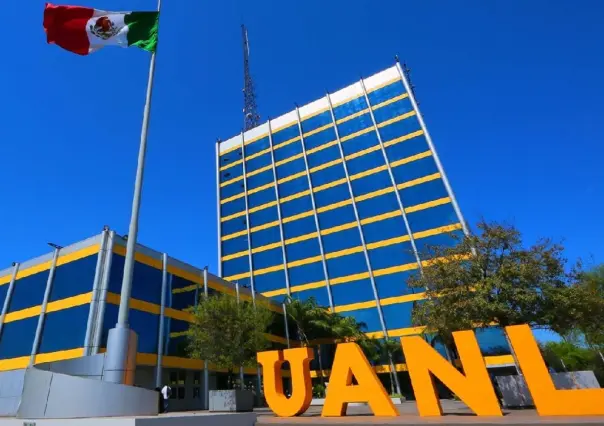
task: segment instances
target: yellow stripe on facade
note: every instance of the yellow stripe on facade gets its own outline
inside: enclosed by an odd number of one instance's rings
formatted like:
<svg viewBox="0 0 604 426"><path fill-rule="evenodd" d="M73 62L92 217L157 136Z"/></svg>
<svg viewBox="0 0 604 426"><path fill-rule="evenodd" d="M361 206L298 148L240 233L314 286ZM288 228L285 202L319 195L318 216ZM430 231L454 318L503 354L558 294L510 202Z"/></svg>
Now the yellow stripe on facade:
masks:
<svg viewBox="0 0 604 426"><path fill-rule="evenodd" d="M307 150L306 153L308 155L315 154L313 153L319 152L328 148L334 146L338 144L338 140L333 140L335 141L328 142L326 143L311 149Z"/></svg>
<svg viewBox="0 0 604 426"><path fill-rule="evenodd" d="M268 136L268 132L267 132L252 138L251 138L248 140L244 140L244 144L247 145L253 143L262 139Z"/></svg>
<svg viewBox="0 0 604 426"><path fill-rule="evenodd" d="M80 259L98 253L99 249L99 244L94 244L92 245L81 249L68 254L60 255L57 260L57 267ZM52 260L47 261L27 268L19 269L16 280L30 276L50 269ZM9 284L13 273L0 277L0 285Z"/></svg>
<svg viewBox="0 0 604 426"><path fill-rule="evenodd" d="M359 310L364 309L372 308L377 306L377 305L374 299L373 301L362 302L344 305L335 306L334 311L337 313L339 313Z"/></svg>
<svg viewBox="0 0 604 426"><path fill-rule="evenodd" d="M412 111L407 113L406 113L393 118L380 123L376 126L379 128L382 128L389 125L403 120L416 115L416 111Z"/></svg>
<svg viewBox="0 0 604 426"><path fill-rule="evenodd" d="M235 161L219 168L220 171L223 171L238 165L241 164L242 164L243 160L238 160L236 161Z"/></svg>
<svg viewBox="0 0 604 426"><path fill-rule="evenodd" d="M288 268L291 268L305 265L317 262L320 262L322 259L322 255L317 255L319 256L315 256L295 261L289 262L287 264Z"/></svg>
<svg viewBox="0 0 604 426"><path fill-rule="evenodd" d="M333 285L343 284L346 283L356 281L363 279L369 278L370 276L368 272L364 272L362 273L354 274L342 277L335 278L330 280L330 284Z"/></svg>
<svg viewBox="0 0 604 426"><path fill-rule="evenodd" d="M242 257L246 256L249 254L249 250L245 250L243 251L237 252L232 254L223 256L221 259L222 261L226 261Z"/></svg>
<svg viewBox="0 0 604 426"><path fill-rule="evenodd" d="M306 212L300 213L293 216L287 217L282 219L283 224L286 224L294 221L300 219L308 217L313 216L313 212L312 211L308 211Z"/></svg>
<svg viewBox="0 0 604 426"><path fill-rule="evenodd" d="M283 165L301 158L303 158L304 154L303 153L299 153L299 154L294 155L282 160L275 162L275 167L278 167Z"/></svg>
<svg viewBox="0 0 604 426"><path fill-rule="evenodd" d="M352 204L352 200L345 200L325 206L316 209L317 213L323 213L329 211L348 205Z"/></svg>
<svg viewBox="0 0 604 426"><path fill-rule="evenodd" d="M420 293L411 294L405 295L386 298L380 300L380 305L385 306L396 304L407 303L409 302L422 300L426 299L426 295L424 291Z"/></svg>
<svg viewBox="0 0 604 426"><path fill-rule="evenodd" d="M424 134L423 130L419 130L408 134L404 135L400 137L384 142L384 147L386 148L397 144L414 138L420 136Z"/></svg>
<svg viewBox="0 0 604 426"><path fill-rule="evenodd" d="M299 135L280 143L273 146L273 150L276 150L284 147L300 140L300 136ZM274 134L276 132L273 132L273 136Z"/></svg>
<svg viewBox="0 0 604 426"><path fill-rule="evenodd" d="M244 231L241 231L221 237L221 241L225 241L229 240L242 236L247 235L247 230L242 230ZM275 226L279 223L278 222L273 225L271 226Z"/></svg>
<svg viewBox="0 0 604 426"><path fill-rule="evenodd" d="M304 176L306 176L306 171L302 171L285 177L278 180L277 183L280 184L288 182Z"/></svg>
<svg viewBox="0 0 604 426"><path fill-rule="evenodd" d="M7 313L5 317L5 323L8 323L28 318L39 316L41 312L41 305L38 305L13 312Z"/></svg>
<svg viewBox="0 0 604 426"><path fill-rule="evenodd" d="M301 117L301 122L307 121L308 120L312 118L329 110L329 107L325 107L313 112L308 115Z"/></svg>
<svg viewBox="0 0 604 426"><path fill-rule="evenodd" d="M238 144L219 153L219 156L222 156L237 150L237 149L241 149L241 144Z"/></svg>
<svg viewBox="0 0 604 426"><path fill-rule="evenodd" d="M397 160L391 163L391 168L397 167L401 165L407 164L418 160L432 156L432 152L430 151L424 151L424 152L408 157Z"/></svg>
<svg viewBox="0 0 604 426"><path fill-rule="evenodd" d="M269 267L255 270L254 272L254 276L258 276L267 274L273 272L283 270L284 267L283 264L278 264L280 265L276 265Z"/></svg>
<svg viewBox="0 0 604 426"><path fill-rule="evenodd" d="M257 153L253 154L250 155L245 158L246 163L265 154L270 152L272 150L269 148L265 148L267 149L262 150Z"/></svg>
<svg viewBox="0 0 604 426"><path fill-rule="evenodd" d="M388 219L402 215L400 210L396 210L394 211L393 211L382 214L367 218L361 220L361 224L364 225L373 223Z"/></svg>
<svg viewBox="0 0 604 426"><path fill-rule="evenodd" d="M385 240L379 241L372 243L367 244L366 246L368 250L372 250L378 248L385 247L397 244L404 242L410 241L410 239L408 235L404 235L402 236L396 237Z"/></svg>
<svg viewBox="0 0 604 426"><path fill-rule="evenodd" d="M377 151L381 149L381 145L377 145L370 147L352 154L348 155L345 157L346 161L350 161L351 160L368 154Z"/></svg>
<svg viewBox="0 0 604 426"><path fill-rule="evenodd" d="M239 217L245 216L245 211L241 211L221 218L221 222L225 222Z"/></svg>
<svg viewBox="0 0 604 426"><path fill-rule="evenodd" d="M245 278L249 278L250 276L249 270L248 272L241 273L229 276L223 277L225 280L230 281L234 281L239 280Z"/></svg>
<svg viewBox="0 0 604 426"><path fill-rule="evenodd" d="M423 210L434 207L446 204L451 202L451 198L449 197L444 197L439 199L424 203L418 205L412 206L405 208L405 213L410 213Z"/></svg>
<svg viewBox="0 0 604 426"><path fill-rule="evenodd" d="M310 190L305 190L291 195L290 196L282 197L280 200L281 203L289 202L290 201L303 197L307 195L310 195Z"/></svg>
<svg viewBox="0 0 604 426"><path fill-rule="evenodd" d="M342 184L346 183L346 178L342 178L325 184L314 187L313 190L314 193L320 192L334 187Z"/></svg>
<svg viewBox="0 0 604 426"><path fill-rule="evenodd" d="M274 182L269 182L271 183L268 183L259 187L251 189L247 191L248 195L248 196L254 194L263 190L266 189L270 188L274 186Z"/></svg>
<svg viewBox="0 0 604 426"><path fill-rule="evenodd" d="M163 267L161 259L157 259L139 252L135 252L135 259L136 261L155 268L161 270ZM114 245L113 252L122 256L126 256L126 248L120 245Z"/></svg>
<svg viewBox="0 0 604 426"><path fill-rule="evenodd" d="M325 258L326 260L333 259L349 255L363 252L363 247L361 246L357 246L359 247L354 247L337 251L325 254ZM321 260L320 257L319 255L319 260Z"/></svg>
<svg viewBox="0 0 604 426"><path fill-rule="evenodd" d="M423 231L414 233L413 235L414 239L419 239L428 237L443 233L447 233L462 229L461 223L456 223L458 224L449 225Z"/></svg>
<svg viewBox="0 0 604 426"><path fill-rule="evenodd" d="M277 205L277 201L272 201L265 204L252 208L249 209L249 214L272 207ZM245 215L245 212L243 212L243 215Z"/></svg>
<svg viewBox="0 0 604 426"><path fill-rule="evenodd" d="M284 241L285 245L288 245L315 238L317 237L317 232L312 232L307 234L287 239Z"/></svg>
<svg viewBox="0 0 604 426"><path fill-rule="evenodd" d="M309 170L310 173L314 173L342 163L342 159L336 159L319 165L314 167Z"/></svg>
<svg viewBox="0 0 604 426"><path fill-rule="evenodd" d="M359 202L374 198L388 193L394 192L394 188L392 187L388 187L383 189L372 192L355 197L355 202Z"/></svg>
<svg viewBox="0 0 604 426"><path fill-rule="evenodd" d="M270 165L262 167L251 172L247 173L246 177L248 178L257 175L266 171L272 170L272 164L270 164Z"/></svg>
<svg viewBox="0 0 604 426"><path fill-rule="evenodd" d="M75 348L77 349L72 349L48 353L41 353L36 355L34 362L36 364L58 361L82 357L84 354L84 348ZM27 368L29 365L30 355L19 357L0 360L0 371L7 371Z"/></svg>
<svg viewBox="0 0 604 426"><path fill-rule="evenodd" d="M409 97L408 93L403 94L395 97L380 103L373 106L372 109L375 110L382 108L398 101L399 101Z"/></svg>
<svg viewBox="0 0 604 426"><path fill-rule="evenodd" d="M243 179L243 175L242 175L226 181L225 181L220 184L221 189L222 188L229 185L239 181L242 181ZM248 174L247 176L249 177L250 175Z"/></svg>
<svg viewBox="0 0 604 426"><path fill-rule="evenodd" d="M368 176L387 170L387 166L386 165L382 165L365 171L350 176L350 180L352 181L360 179L364 177Z"/></svg>
<svg viewBox="0 0 604 426"><path fill-rule="evenodd" d="M435 180L442 178L441 177L440 173L435 173L430 175L419 178L399 184L397 185L397 189L401 190L427 182Z"/></svg>
<svg viewBox="0 0 604 426"><path fill-rule="evenodd" d="M369 112L369 108L367 108L337 120L336 122L338 125L344 123L353 119L361 116Z"/></svg>
<svg viewBox="0 0 604 426"><path fill-rule="evenodd" d="M309 137L320 132L329 128L333 127L333 123L328 123L330 124L327 124L318 128L312 130L308 132L304 133L304 137Z"/></svg>
<svg viewBox="0 0 604 426"><path fill-rule="evenodd" d="M236 200L245 196L245 193L243 192L220 200L220 204L225 204L232 201Z"/></svg>
<svg viewBox="0 0 604 426"><path fill-rule="evenodd" d="M357 137L371 132L374 131L374 127L369 127L362 130L358 131L346 136L340 138L340 142L345 142Z"/></svg>
<svg viewBox="0 0 604 426"><path fill-rule="evenodd" d="M323 236L328 235L345 230L355 228L358 226L357 222L350 222L344 224L321 230L321 235Z"/></svg>

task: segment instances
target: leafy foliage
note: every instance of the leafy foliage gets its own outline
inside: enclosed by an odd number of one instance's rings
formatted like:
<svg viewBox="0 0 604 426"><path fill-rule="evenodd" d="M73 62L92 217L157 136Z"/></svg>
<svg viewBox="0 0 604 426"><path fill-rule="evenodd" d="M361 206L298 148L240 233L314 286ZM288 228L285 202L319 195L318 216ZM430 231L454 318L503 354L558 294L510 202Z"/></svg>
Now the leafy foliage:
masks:
<svg viewBox="0 0 604 426"><path fill-rule="evenodd" d="M410 281L411 286L426 289L427 300L415 305L413 316L416 325L424 325L432 332L438 333L449 346L453 331L487 327L496 324L503 326L522 324L551 329L559 333L567 332L577 325L586 309L584 293L574 284L577 276L575 271L567 272L562 246L544 238L528 248L524 247L520 232L514 226L483 222L478 223L478 233L459 239L454 247L440 246L430 248L431 265L425 268L423 276L415 276Z"/></svg>
<svg viewBox="0 0 604 426"><path fill-rule="evenodd" d="M273 313L261 304L254 305L243 301L238 303L235 297L219 293L203 299L192 311L194 320L187 332L188 342L188 354L193 358L206 360L219 368L227 369L231 375L236 368L243 367L252 367L256 365L256 353L266 349L270 346L265 334L273 319Z"/></svg>
<svg viewBox="0 0 604 426"><path fill-rule="evenodd" d="M581 296L587 299L588 307L587 312L578 325L578 331L586 344L593 349L601 352L604 351L604 265L600 265L590 270L579 275L579 285L584 294Z"/></svg>
<svg viewBox="0 0 604 426"><path fill-rule="evenodd" d="M570 371L591 370L597 361L595 353L588 349L580 347L572 343L566 342L549 342L541 346L543 357L548 365L559 371L563 371L567 369Z"/></svg>

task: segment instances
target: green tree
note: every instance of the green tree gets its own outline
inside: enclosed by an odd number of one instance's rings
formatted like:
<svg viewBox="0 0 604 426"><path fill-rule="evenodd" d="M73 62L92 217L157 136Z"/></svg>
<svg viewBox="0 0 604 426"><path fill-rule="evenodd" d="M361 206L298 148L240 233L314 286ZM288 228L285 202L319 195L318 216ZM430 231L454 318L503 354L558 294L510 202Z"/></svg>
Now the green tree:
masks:
<svg viewBox="0 0 604 426"><path fill-rule="evenodd" d="M233 372L240 367L253 367L257 365L256 360L256 353L271 347L265 334L273 319L273 314L268 308L261 304L254 305L248 302L238 302L236 298L225 294L218 294L202 298L197 306L191 309L193 316L193 321L187 332L188 343L187 352L192 358L205 360L219 368L227 369L229 387L234 386Z"/></svg>
<svg viewBox="0 0 604 426"><path fill-rule="evenodd" d="M563 342L548 342L540 346L544 359L549 366L560 371L572 371L589 370L593 369L595 358L595 353L591 350L569 342L561 341Z"/></svg>
<svg viewBox="0 0 604 426"><path fill-rule="evenodd" d="M567 333L575 327L587 308L581 292L575 284L577 275L576 271L567 272L562 246L544 238L528 248L524 246L520 232L512 226L482 222L478 223L478 232L459 239L454 246L438 246L429 248L430 265L423 270L423 274L411 277L410 286L425 289L427 299L415 306L413 313L414 324L427 326L427 332L439 334L444 343L452 348L452 331L489 327L496 324L502 327L521 324L550 329L561 334Z"/></svg>
<svg viewBox="0 0 604 426"><path fill-rule="evenodd" d="M602 362L604 362L604 269L604 265L600 265L579 275L579 285L584 293L583 296L591 306L587 309L587 313L579 324L575 334L581 334L577 337L582 340L592 349L597 352Z"/></svg>
<svg viewBox="0 0 604 426"><path fill-rule="evenodd" d="M399 340L388 338L381 339L375 338L369 338L365 337L360 339L358 342L368 360L373 366L381 364L385 360L393 367L394 365L393 360L402 350L401 344ZM397 374L395 370L391 368L390 375L390 388L391 394L395 394L395 387L396 385L396 390L400 395L400 387L396 375Z"/></svg>

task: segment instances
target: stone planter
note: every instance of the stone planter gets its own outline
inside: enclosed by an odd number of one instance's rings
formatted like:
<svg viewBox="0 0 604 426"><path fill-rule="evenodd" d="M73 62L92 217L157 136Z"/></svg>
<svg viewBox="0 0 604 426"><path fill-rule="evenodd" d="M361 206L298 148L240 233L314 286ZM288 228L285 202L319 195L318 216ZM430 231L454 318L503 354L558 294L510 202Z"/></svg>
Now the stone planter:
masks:
<svg viewBox="0 0 604 426"><path fill-rule="evenodd" d="M230 390L211 390L209 393L209 412L246 412L253 411L254 403L254 396L253 391L237 389Z"/></svg>

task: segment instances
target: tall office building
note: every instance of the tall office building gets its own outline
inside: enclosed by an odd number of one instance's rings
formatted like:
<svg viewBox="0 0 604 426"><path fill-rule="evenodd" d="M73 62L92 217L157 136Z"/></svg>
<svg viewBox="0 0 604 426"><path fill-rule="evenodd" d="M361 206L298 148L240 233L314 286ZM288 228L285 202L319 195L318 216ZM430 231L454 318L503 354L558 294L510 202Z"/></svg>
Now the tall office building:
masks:
<svg viewBox="0 0 604 426"><path fill-rule="evenodd" d="M408 277L429 265L427 245L453 243L452 233L462 234L465 229L464 221L401 67L397 65L217 144L220 275L226 280L242 284L276 301L282 301L286 295L303 299L314 297L321 304L365 323L368 331L379 337L387 334L392 337L417 333L410 322L413 302L421 298L421 291L406 286Z"/></svg>

